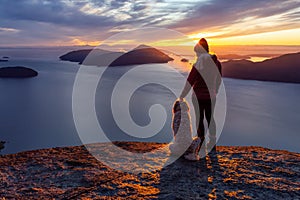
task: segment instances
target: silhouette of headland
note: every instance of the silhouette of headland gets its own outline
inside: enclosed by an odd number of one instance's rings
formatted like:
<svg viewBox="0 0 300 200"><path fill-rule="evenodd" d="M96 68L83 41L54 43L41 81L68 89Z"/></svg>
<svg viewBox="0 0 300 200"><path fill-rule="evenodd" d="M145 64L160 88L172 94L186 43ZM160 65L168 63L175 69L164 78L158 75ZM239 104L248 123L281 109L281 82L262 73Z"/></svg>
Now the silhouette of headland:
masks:
<svg viewBox="0 0 300 200"><path fill-rule="evenodd" d="M225 77L241 79L268 81L286 82L295 83L300 83L300 52L298 53L287 54L260 62L253 62L245 59L239 60L232 60L222 63L223 69L223 76Z"/></svg>

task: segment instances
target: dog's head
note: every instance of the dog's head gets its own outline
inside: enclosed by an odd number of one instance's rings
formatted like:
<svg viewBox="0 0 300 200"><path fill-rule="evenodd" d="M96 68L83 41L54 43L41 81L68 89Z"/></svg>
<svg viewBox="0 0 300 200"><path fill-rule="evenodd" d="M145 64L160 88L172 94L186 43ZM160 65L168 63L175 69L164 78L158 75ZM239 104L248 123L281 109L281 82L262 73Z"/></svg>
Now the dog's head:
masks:
<svg viewBox="0 0 300 200"><path fill-rule="evenodd" d="M176 100L173 106L173 113L175 113L179 111L186 112L190 111L189 110L189 107L187 102L184 100Z"/></svg>

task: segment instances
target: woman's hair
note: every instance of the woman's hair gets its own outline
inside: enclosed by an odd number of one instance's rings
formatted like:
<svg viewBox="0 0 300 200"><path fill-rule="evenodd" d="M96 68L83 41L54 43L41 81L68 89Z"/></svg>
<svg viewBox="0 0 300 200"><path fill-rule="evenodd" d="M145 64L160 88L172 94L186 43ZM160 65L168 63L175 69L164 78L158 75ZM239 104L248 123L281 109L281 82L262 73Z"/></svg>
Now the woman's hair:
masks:
<svg viewBox="0 0 300 200"><path fill-rule="evenodd" d="M205 38L201 38L198 43L208 52L209 52L209 47L207 42Z"/></svg>

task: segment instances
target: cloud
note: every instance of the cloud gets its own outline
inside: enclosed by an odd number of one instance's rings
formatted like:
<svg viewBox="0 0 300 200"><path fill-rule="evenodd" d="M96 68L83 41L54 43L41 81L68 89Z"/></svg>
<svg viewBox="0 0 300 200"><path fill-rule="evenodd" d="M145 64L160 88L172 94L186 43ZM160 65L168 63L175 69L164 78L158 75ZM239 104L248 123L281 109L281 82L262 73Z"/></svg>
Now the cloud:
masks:
<svg viewBox="0 0 300 200"><path fill-rule="evenodd" d="M169 27L187 33L199 32L199 30L217 31L222 33L215 37L227 37L239 35L250 34L273 31L285 29L291 29L300 27L299 23L300 19L299 13L300 1L291 1L269 0L262 1L260 0L245 1L231 0L226 1L220 0L214 0L199 5L188 13L186 17L179 22L170 25Z"/></svg>
<svg viewBox="0 0 300 200"><path fill-rule="evenodd" d="M49 43L54 44L66 44L77 39L83 41L97 41L102 40L115 33L126 30L131 30L138 27L149 26L171 28L187 34L203 31L217 32L214 37L228 37L236 35L251 34L255 33L286 29L290 29L299 27L300 11L300 1L296 0L289 0L285 1L275 0L254 0L250 1L229 0L225 1L221 0L158 0L154 1L142 0L104 0L100 1L96 0L59 0L55 1L49 0L20 0L16 1L6 0L0 0L1 5L0 10L0 31L1 37L6 39L0 41L0 45L25 45Z"/></svg>
<svg viewBox="0 0 300 200"><path fill-rule="evenodd" d="M11 28L0 27L0 33L3 32L11 32L9 33L19 32L19 30Z"/></svg>
<svg viewBox="0 0 300 200"><path fill-rule="evenodd" d="M102 26L110 26L114 21L105 16L101 16L89 15L82 12L78 9L80 7L71 6L59 1L16 1L2 0L2 5L5 5L0 7L0 17L3 19L7 19L19 21L23 21L52 23L54 24L68 26L84 27L95 26L99 25Z"/></svg>

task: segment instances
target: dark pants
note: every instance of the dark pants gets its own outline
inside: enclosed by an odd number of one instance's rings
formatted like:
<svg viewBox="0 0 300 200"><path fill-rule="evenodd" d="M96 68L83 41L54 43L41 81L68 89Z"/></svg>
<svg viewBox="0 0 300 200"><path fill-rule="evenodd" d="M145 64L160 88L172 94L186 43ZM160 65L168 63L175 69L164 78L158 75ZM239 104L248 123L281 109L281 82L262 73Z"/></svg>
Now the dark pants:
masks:
<svg viewBox="0 0 300 200"><path fill-rule="evenodd" d="M192 100L195 111L196 119L196 123L198 138L199 136L202 142L203 142L205 138L204 115L205 116L208 126L210 135L209 133L210 144L212 141L215 145L216 139L216 124L213 116L215 104L215 100L197 99L199 98L193 97Z"/></svg>

